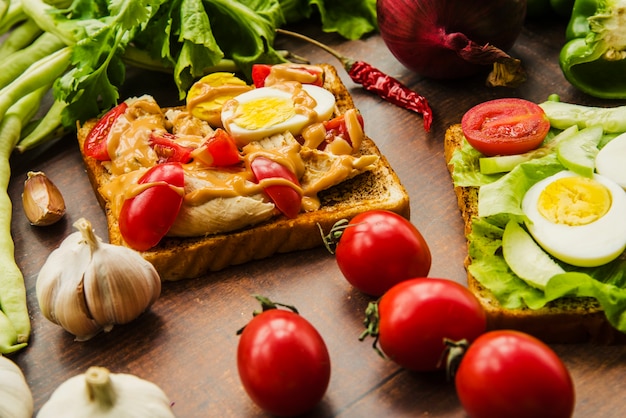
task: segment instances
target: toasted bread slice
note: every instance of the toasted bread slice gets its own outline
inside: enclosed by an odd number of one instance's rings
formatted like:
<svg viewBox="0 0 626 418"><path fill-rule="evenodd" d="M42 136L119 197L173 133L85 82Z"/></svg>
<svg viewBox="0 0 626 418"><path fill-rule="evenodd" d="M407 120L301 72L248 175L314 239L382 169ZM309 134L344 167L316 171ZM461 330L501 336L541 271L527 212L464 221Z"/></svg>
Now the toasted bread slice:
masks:
<svg viewBox="0 0 626 418"><path fill-rule="evenodd" d="M324 244L319 227L327 231L340 219L349 219L362 212L375 209L383 209L393 211L405 217L410 217L409 197L397 175L371 139L366 137L361 143L361 155L371 154L380 156L375 168L318 194L322 205L318 210L300 213L294 220L279 216L260 224L233 232L194 238L164 238L158 245L147 251L141 252L142 256L153 264L163 280L175 280L198 277L230 266L268 257L274 254L314 248ZM84 163L92 186L107 218L109 241L114 244L125 245L118 226L118 222L106 200L97 192L109 174L100 162L83 154ZM335 115L339 115L354 107L353 101L334 68L324 64L325 78L324 87L336 96ZM84 140L96 121L92 119L78 128L78 141L82 153Z"/></svg>
<svg viewBox="0 0 626 418"><path fill-rule="evenodd" d="M600 305L594 298L564 298L553 301L541 309L534 310L529 308L513 309L508 309L502 306L491 292L483 286L468 272L468 287L479 300L487 313L488 319L488 325L490 329L514 329L526 332L550 343L570 343L589 342L605 344L626 342L626 334L620 332L609 324ZM472 231L472 219L477 215L478 199L478 187L463 187L455 186L454 189L465 227L466 236ZM454 169L450 161L455 150L461 147L464 138L460 123L448 128L444 141L444 155L451 175ZM467 256L465 263L466 267L472 263L471 257Z"/></svg>

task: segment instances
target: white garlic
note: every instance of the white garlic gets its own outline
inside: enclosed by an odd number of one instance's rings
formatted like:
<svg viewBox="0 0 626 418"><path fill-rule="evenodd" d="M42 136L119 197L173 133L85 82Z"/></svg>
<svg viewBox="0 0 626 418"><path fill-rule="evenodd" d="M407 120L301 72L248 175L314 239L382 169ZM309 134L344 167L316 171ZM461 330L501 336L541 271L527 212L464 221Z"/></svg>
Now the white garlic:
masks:
<svg viewBox="0 0 626 418"><path fill-rule="evenodd" d="M66 209L65 202L61 193L54 183L41 171L35 172L31 171L27 173L27 179L24 184L24 191L22 195L22 200L24 212L31 224L37 226L46 226L54 224L62 218L65 214Z"/></svg>
<svg viewBox="0 0 626 418"><path fill-rule="evenodd" d="M23 418L31 418L33 413L34 403L31 391L20 368L12 361L5 357L0 355L0 417Z"/></svg>
<svg viewBox="0 0 626 418"><path fill-rule="evenodd" d="M155 268L137 252L129 248L106 243L96 236L89 222L83 217L73 224L79 231L69 235L49 256L39 273L36 283L37 298L42 314L49 320L76 336L77 342L89 339L101 331L109 331L114 325L127 323L136 318L154 303L161 294L161 280Z"/></svg>
<svg viewBox="0 0 626 418"><path fill-rule="evenodd" d="M54 391L49 399L42 407L36 418L55 418L59 417L70 418L103 418L107 417L124 418L171 418L175 416L172 410L171 403L165 393L155 384L131 374L111 373L104 367L90 367L85 374L81 374L70 378L64 382Z"/></svg>

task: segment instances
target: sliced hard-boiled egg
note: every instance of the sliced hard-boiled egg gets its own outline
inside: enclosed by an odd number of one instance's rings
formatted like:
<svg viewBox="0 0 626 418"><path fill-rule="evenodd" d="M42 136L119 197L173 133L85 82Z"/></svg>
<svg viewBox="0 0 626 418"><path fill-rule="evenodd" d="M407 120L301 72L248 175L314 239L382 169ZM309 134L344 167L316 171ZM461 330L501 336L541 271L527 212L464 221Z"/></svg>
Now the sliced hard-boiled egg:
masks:
<svg viewBox="0 0 626 418"><path fill-rule="evenodd" d="M299 135L306 126L312 123L321 122L330 118L334 112L335 100L334 95L322 87L294 83L259 88L240 94L225 104L221 112L222 124L240 146L276 134L288 131L294 135Z"/></svg>
<svg viewBox="0 0 626 418"><path fill-rule="evenodd" d="M612 180L618 184L623 188L626 189L626 134L621 134L610 141L600 150L596 156L595 161L596 171L600 174Z"/></svg>
<svg viewBox="0 0 626 418"><path fill-rule="evenodd" d="M529 221L527 227L532 236L544 250L556 258L574 266L591 267L606 264L619 256L626 247L626 193L619 185L600 175L594 175L593 178L584 177L566 170L542 180L531 187L523 198L522 208Z"/></svg>

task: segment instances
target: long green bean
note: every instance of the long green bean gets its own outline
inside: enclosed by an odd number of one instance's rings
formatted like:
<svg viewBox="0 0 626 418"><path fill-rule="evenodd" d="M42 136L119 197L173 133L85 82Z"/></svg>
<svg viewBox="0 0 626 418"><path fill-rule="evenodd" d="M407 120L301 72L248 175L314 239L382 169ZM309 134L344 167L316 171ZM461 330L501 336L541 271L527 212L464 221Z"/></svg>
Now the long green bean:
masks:
<svg viewBox="0 0 626 418"><path fill-rule="evenodd" d="M32 65L38 61L45 58L64 47L66 45L54 35L48 33L44 33L29 45L13 53L4 59L2 70L0 73L0 88L4 88L26 71Z"/></svg>
<svg viewBox="0 0 626 418"><path fill-rule="evenodd" d="M0 45L0 59L4 60L7 57L13 53L27 47L29 45L43 33L43 32L32 19L28 19L28 20L17 26L6 36Z"/></svg>
<svg viewBox="0 0 626 418"><path fill-rule="evenodd" d="M0 90L0 119L2 119L7 111L17 100L45 85L49 85L62 75L70 65L71 47L65 47L30 65L25 72L12 82Z"/></svg>
<svg viewBox="0 0 626 418"><path fill-rule="evenodd" d="M8 109L0 125L0 290L0 353L8 353L16 351L24 347L29 339L31 328L29 316L23 275L15 260L15 247L11 232L12 205L8 191L8 187L11 173L9 163L10 156L20 137L22 125L32 118L49 86L44 86L25 96Z"/></svg>

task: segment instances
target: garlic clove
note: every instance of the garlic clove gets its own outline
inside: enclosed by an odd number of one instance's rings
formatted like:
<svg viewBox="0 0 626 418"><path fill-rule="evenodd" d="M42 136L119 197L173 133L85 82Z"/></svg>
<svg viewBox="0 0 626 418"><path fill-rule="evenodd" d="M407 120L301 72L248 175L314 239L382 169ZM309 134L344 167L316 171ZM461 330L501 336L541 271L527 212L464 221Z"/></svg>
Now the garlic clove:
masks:
<svg viewBox="0 0 626 418"><path fill-rule="evenodd" d="M66 207L64 199L60 191L52 181L42 172L35 172L31 171L27 173L27 179L24 184L24 191L22 195L23 208L26 216L32 225L41 226L47 226L57 222L65 215Z"/></svg>
<svg viewBox="0 0 626 418"><path fill-rule="evenodd" d="M99 250L93 252L92 261L85 272L84 279L84 289L85 299L92 317L103 326L111 326L115 324L125 324L136 318L153 304L159 297L161 290L161 279L151 263L147 261L137 252L126 247L103 244Z"/></svg>

